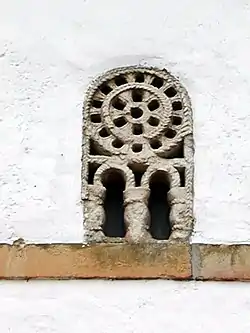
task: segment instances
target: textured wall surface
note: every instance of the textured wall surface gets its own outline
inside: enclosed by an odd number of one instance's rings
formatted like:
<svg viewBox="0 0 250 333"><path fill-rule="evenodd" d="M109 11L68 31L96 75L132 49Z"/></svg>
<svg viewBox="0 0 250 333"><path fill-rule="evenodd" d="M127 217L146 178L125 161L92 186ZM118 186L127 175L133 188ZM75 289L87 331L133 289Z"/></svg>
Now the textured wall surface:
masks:
<svg viewBox="0 0 250 333"><path fill-rule="evenodd" d="M249 333L250 327L249 315L250 307L250 300L249 285L245 283L211 283L147 281L85 281L17 282L1 282L0 287L0 299L2 305L0 309L1 325L1 333L66 333L70 332L107 333L119 332L126 333L138 333L171 332L186 333L191 332L196 333L205 332L224 333Z"/></svg>
<svg viewBox="0 0 250 333"><path fill-rule="evenodd" d="M248 58L250 21L250 9L247 1L230 0L199 2L192 0L183 0L176 2L163 0L147 1L122 1L80 0L30 1L2 0L0 19L0 119L0 241L11 243L20 236L29 242L78 242L83 239L82 216L80 200L81 118L82 102L87 83L98 73L116 66L140 64L164 66L177 76L189 91L194 108L195 156L195 214L196 222L194 241L217 243L247 242L250 238L250 163L249 144L250 66Z"/></svg>

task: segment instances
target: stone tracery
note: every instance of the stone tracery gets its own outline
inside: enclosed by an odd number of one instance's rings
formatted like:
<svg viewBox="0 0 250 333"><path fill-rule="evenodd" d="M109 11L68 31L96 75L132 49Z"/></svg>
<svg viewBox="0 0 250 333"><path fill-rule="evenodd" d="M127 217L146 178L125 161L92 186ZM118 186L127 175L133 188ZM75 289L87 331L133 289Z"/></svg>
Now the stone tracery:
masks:
<svg viewBox="0 0 250 333"><path fill-rule="evenodd" d="M83 178L83 199L85 199L85 225L89 241L123 241L119 239L111 239L102 233L102 227L105 220L103 205L103 197L105 197L105 187L101 180L103 170L120 170L124 178L125 183L124 198L126 234L125 239L132 242L155 241L149 233L150 218L147 205L150 188L149 184L150 178L156 171L163 170L170 180L170 186L168 203L171 208L170 218L173 232L169 238L187 238L192 226L192 161L193 155L192 148L192 118L190 101L187 93L178 80L165 70L159 70L154 68L134 67L128 67L111 70L93 82L87 93L84 108L84 123ZM88 184L87 180L89 165L97 165L93 184ZM185 187L181 188L179 169L185 170ZM141 182L134 178L140 173ZM99 207L98 214L94 211Z"/></svg>

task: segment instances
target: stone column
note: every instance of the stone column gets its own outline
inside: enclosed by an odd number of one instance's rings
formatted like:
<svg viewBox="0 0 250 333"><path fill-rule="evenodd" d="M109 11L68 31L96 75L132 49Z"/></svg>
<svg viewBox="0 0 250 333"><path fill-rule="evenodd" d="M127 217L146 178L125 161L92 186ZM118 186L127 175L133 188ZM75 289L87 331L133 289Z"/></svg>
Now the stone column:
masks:
<svg viewBox="0 0 250 333"><path fill-rule="evenodd" d="M102 242L105 236L103 232L103 225L105 221L105 212L103 206L104 199L106 190L105 187L98 185L88 185L88 198L84 202L84 219L85 223L84 224L86 231L85 236L88 242Z"/></svg>
<svg viewBox="0 0 250 333"><path fill-rule="evenodd" d="M146 241L151 239L151 235L148 231L149 227L150 219L148 208L149 189L141 187L136 188L129 188L124 191L124 208L125 206L124 214L124 218L127 232L125 237L128 242L135 243Z"/></svg>
<svg viewBox="0 0 250 333"><path fill-rule="evenodd" d="M170 215L170 220L172 228L172 232L170 238L173 239L184 239L188 237L190 233L190 229L191 227L189 219L187 215L186 194L186 189L183 187L173 187L168 193L168 202L171 208Z"/></svg>

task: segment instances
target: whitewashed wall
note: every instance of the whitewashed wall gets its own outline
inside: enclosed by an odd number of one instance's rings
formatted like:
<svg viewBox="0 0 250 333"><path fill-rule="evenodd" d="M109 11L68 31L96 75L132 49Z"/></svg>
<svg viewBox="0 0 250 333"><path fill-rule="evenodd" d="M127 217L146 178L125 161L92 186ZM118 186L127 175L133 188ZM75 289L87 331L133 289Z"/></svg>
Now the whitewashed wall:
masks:
<svg viewBox="0 0 250 333"><path fill-rule="evenodd" d="M249 285L245 283L212 283L146 281L69 281L31 282L27 283L17 281L0 283L0 297L2 306L0 307L1 327L1 332L6 333L67 333L71 332L102 333L163 333L167 332L190 333L210 332L217 333L249 333L250 327L249 313L250 309L250 300Z"/></svg>
<svg viewBox="0 0 250 333"><path fill-rule="evenodd" d="M124 1L106 0L58 0L50 1L22 0L1 0L0 23L0 236L0 242L11 243L20 236L28 242L80 242L83 238L80 191L81 127L82 101L87 84L96 75L107 69L122 65L141 64L165 67L178 77L189 91L194 108L195 156L195 209L196 225L193 241L217 243L247 242L250 238L250 155L249 151L250 129L250 8L247 0L212 0L208 1L182 0L174 2L169 0L128 0Z"/></svg>

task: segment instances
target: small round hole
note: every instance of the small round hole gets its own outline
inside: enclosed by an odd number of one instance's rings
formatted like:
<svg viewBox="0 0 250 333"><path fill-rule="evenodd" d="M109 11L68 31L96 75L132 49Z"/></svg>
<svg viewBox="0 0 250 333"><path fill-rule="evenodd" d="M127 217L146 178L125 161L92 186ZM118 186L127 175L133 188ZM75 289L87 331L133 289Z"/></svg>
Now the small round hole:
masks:
<svg viewBox="0 0 250 333"><path fill-rule="evenodd" d="M131 116L136 119L141 117L143 114L143 112L140 108L136 107L131 107Z"/></svg>
<svg viewBox="0 0 250 333"><path fill-rule="evenodd" d="M132 130L134 135L141 135L143 132L143 126L140 124L134 124Z"/></svg>
<svg viewBox="0 0 250 333"><path fill-rule="evenodd" d="M123 110L125 106L125 104L121 99L117 98L115 99L114 99L112 103L113 107L119 110Z"/></svg>
<svg viewBox="0 0 250 333"><path fill-rule="evenodd" d="M100 90L103 94L107 95L108 94L112 91L112 88L106 84L105 83L100 86Z"/></svg>
<svg viewBox="0 0 250 333"><path fill-rule="evenodd" d="M135 77L135 81L138 82L144 82L144 77L143 73L137 72L139 73L136 73Z"/></svg>
<svg viewBox="0 0 250 333"><path fill-rule="evenodd" d="M117 139L115 139L112 143L113 147L118 148L118 149L122 147L124 144L121 140Z"/></svg>
<svg viewBox="0 0 250 333"><path fill-rule="evenodd" d="M143 98L143 91L140 89L136 89L132 91L132 98L134 102L141 102Z"/></svg>
<svg viewBox="0 0 250 333"><path fill-rule="evenodd" d="M162 143L157 139L153 139L150 141L150 145L152 149L159 149L162 145Z"/></svg>
<svg viewBox="0 0 250 333"><path fill-rule="evenodd" d="M148 119L148 123L152 126L158 126L159 122L159 119L155 117L152 117L152 116Z"/></svg>
<svg viewBox="0 0 250 333"><path fill-rule="evenodd" d="M142 151L142 144L133 144L132 149L133 152L137 153Z"/></svg>
<svg viewBox="0 0 250 333"><path fill-rule="evenodd" d="M125 125L127 122L127 121L124 117L120 117L116 119L114 119L114 123L117 127L121 127Z"/></svg>
<svg viewBox="0 0 250 333"><path fill-rule="evenodd" d="M156 87L159 88L163 86L163 81L164 83L163 79L157 76L155 76L151 84Z"/></svg>
<svg viewBox="0 0 250 333"><path fill-rule="evenodd" d="M175 126L181 125L182 121L182 118L178 116L173 116L172 121L173 125L177 125Z"/></svg>
<svg viewBox="0 0 250 333"><path fill-rule="evenodd" d="M106 128L102 128L99 133L100 136L103 137L108 137L110 135Z"/></svg>
<svg viewBox="0 0 250 333"><path fill-rule="evenodd" d="M166 137L171 139L175 137L176 135L176 131L171 129L167 129L167 132L166 130L165 135Z"/></svg>
<svg viewBox="0 0 250 333"><path fill-rule="evenodd" d="M92 102L92 106L96 108L101 108L102 104L102 101L97 100L93 100Z"/></svg>
<svg viewBox="0 0 250 333"><path fill-rule="evenodd" d="M118 86L122 85L127 83L127 81L125 77L121 75L119 77L118 75L115 79L115 84Z"/></svg>
<svg viewBox="0 0 250 333"><path fill-rule="evenodd" d="M90 118L91 120L91 122L96 123L101 123L101 116L98 114L92 114Z"/></svg>
<svg viewBox="0 0 250 333"><path fill-rule="evenodd" d="M159 102L156 100L152 100L148 105L148 109L151 111L153 111L157 109L158 107L159 109Z"/></svg>
<svg viewBox="0 0 250 333"><path fill-rule="evenodd" d="M173 110L178 111L176 110L181 110L182 108L182 103L180 101L176 101L172 103Z"/></svg>
<svg viewBox="0 0 250 333"><path fill-rule="evenodd" d="M164 93L168 96L166 97L170 97L170 98L175 96L177 93L177 92L174 87L171 87L164 91Z"/></svg>

